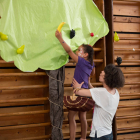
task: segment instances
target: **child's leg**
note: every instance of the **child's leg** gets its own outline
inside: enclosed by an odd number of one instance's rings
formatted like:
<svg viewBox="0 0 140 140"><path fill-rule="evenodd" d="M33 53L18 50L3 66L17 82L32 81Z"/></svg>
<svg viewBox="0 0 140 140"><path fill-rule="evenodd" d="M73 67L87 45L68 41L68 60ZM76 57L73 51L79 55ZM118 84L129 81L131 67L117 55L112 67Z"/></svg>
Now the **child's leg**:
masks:
<svg viewBox="0 0 140 140"><path fill-rule="evenodd" d="M81 140L85 140L84 139L86 140L87 128L87 123L86 116L86 112L79 112L79 117L81 124Z"/></svg>
<svg viewBox="0 0 140 140"><path fill-rule="evenodd" d="M70 140L75 140L75 136L76 128L75 116L77 112L76 111L72 111L70 110L68 114L69 124L70 136Z"/></svg>

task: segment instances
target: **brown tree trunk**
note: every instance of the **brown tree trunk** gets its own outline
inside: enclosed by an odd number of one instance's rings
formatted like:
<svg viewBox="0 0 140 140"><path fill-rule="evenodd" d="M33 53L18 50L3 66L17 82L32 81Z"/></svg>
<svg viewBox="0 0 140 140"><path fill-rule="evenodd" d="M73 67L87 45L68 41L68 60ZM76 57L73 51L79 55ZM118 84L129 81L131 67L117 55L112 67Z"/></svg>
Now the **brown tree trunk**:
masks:
<svg viewBox="0 0 140 140"><path fill-rule="evenodd" d="M52 126L52 131L51 136L52 140L63 140L62 126L63 122L63 104L64 88L65 71L65 66L64 66L56 70L54 70L46 71L47 75L48 73L49 79L49 92L50 108L50 118Z"/></svg>

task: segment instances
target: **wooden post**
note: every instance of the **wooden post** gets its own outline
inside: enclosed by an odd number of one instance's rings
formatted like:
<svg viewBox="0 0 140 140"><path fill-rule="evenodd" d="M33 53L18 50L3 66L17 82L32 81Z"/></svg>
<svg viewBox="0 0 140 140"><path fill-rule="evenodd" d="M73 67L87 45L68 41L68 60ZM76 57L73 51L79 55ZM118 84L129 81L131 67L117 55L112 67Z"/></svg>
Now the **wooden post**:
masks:
<svg viewBox="0 0 140 140"><path fill-rule="evenodd" d="M114 63L114 49L113 44L114 40L113 42L114 38L113 40L114 35L113 28L113 1L111 0L106 0L104 1L105 5L105 18L108 24L110 32L109 30L109 32L107 36L106 37L106 55L107 53L106 58L106 64Z"/></svg>
<svg viewBox="0 0 140 140"><path fill-rule="evenodd" d="M105 38L106 38L106 64L114 63L114 46L113 48L114 42L113 44L114 40L113 38L114 38L113 23L113 1L111 0L106 0L104 1L105 7L105 18L108 24L109 28L109 30L110 30L108 34ZM113 140L117 140L117 135L116 120L116 114L113 119L112 127L113 135Z"/></svg>

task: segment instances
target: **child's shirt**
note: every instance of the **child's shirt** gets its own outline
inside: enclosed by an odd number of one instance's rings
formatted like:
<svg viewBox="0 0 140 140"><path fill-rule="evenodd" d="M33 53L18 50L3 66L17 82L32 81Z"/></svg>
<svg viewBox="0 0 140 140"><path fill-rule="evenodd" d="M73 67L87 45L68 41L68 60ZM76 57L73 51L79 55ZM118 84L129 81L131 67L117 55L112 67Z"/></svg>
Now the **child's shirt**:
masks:
<svg viewBox="0 0 140 140"><path fill-rule="evenodd" d="M78 62L75 69L74 76L75 79L79 84L83 82L84 80L84 83L81 88L85 88L88 89L88 78L89 78L93 68L94 68L94 62L92 67L92 65L91 65L89 61L85 60L85 59L78 56Z"/></svg>

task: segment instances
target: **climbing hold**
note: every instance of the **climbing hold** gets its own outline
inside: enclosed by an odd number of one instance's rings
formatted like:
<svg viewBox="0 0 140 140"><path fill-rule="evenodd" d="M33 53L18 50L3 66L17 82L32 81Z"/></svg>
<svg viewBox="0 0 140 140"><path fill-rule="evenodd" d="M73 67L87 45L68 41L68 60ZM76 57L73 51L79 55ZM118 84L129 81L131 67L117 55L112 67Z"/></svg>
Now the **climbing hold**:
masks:
<svg viewBox="0 0 140 140"><path fill-rule="evenodd" d="M1 40L5 41L5 40L9 39L7 38L9 37L1 32L0 33Z"/></svg>
<svg viewBox="0 0 140 140"><path fill-rule="evenodd" d="M72 39L75 35L75 30L72 29L70 32L70 38Z"/></svg>
<svg viewBox="0 0 140 140"><path fill-rule="evenodd" d="M122 62L122 58L117 56L117 57L116 61L119 66Z"/></svg>
<svg viewBox="0 0 140 140"><path fill-rule="evenodd" d="M94 35L94 33L90 33L90 36L93 37Z"/></svg>
<svg viewBox="0 0 140 140"><path fill-rule="evenodd" d="M114 37L114 41L118 42L119 41L119 37L117 33L115 31Z"/></svg>
<svg viewBox="0 0 140 140"><path fill-rule="evenodd" d="M24 50L25 45L22 45L21 47L17 49L17 53L19 54L21 54L25 51Z"/></svg>

